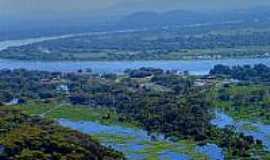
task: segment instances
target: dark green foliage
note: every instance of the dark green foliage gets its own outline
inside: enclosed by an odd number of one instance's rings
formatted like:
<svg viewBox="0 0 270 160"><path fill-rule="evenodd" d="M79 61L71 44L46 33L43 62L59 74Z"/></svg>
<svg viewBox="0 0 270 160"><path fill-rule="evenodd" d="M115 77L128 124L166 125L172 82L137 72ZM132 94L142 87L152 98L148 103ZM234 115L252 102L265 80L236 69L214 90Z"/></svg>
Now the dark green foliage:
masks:
<svg viewBox="0 0 270 160"><path fill-rule="evenodd" d="M269 29L269 24L248 23L243 25L238 24L206 25L202 25L190 27L175 27L164 29L149 29L145 31L138 31L101 34L78 36L53 40L26 45L18 47L11 47L1 52L0 57L3 58L7 58L25 60L107 60L157 60L164 59L168 60L185 59L209 59L235 57L269 57L270 34Z"/></svg>
<svg viewBox="0 0 270 160"><path fill-rule="evenodd" d="M209 136L217 145L218 143L220 147L228 149L227 150L227 159L239 159L239 157L241 157L245 159L251 159L253 158L249 158L254 154L263 155L263 147L260 141L258 139L256 142L252 136L245 136L241 133L237 133L234 128L235 127L228 126L224 129L220 130L212 127L209 131ZM254 153L254 149L252 148L257 148L258 151Z"/></svg>
<svg viewBox="0 0 270 160"><path fill-rule="evenodd" d="M262 82L270 82L270 67L267 66L263 64L257 64L253 66L248 65L240 66L236 66L230 67L222 65L216 65L210 72L210 74L215 75L228 76L232 78L245 81Z"/></svg>
<svg viewBox="0 0 270 160"><path fill-rule="evenodd" d="M56 73L40 72L36 71L30 72L23 69L18 69L13 71L7 70L1 70L0 73L0 97L2 102L7 102L13 98L14 97L26 97L35 99L37 98L44 99L51 98L56 96L56 92L55 88L57 87L57 83L46 83L51 81L52 82L54 78L57 78L60 74L61 73Z"/></svg>
<svg viewBox="0 0 270 160"><path fill-rule="evenodd" d="M143 78L155 75L159 75L163 73L163 70L162 69L148 68L144 68L144 67L139 69L129 70L129 69L124 72L129 75L132 78Z"/></svg>
<svg viewBox="0 0 270 160"><path fill-rule="evenodd" d="M192 87L193 83L193 80L189 78L184 78L178 75L172 74L162 74L155 76L150 80L153 82L157 84L171 88L177 94L184 94L190 91Z"/></svg>
<svg viewBox="0 0 270 160"><path fill-rule="evenodd" d="M213 69L211 71L210 69L210 74L215 75L230 75L231 73L231 68L228 66L223 65L219 64L220 65L215 65Z"/></svg>
<svg viewBox="0 0 270 160"><path fill-rule="evenodd" d="M34 71L16 70L13 71L5 70L0 71L0 84L1 88L0 93L6 92L16 95L16 97L34 100L43 100L60 99L75 104L83 105L91 107L107 107L119 114L119 121L128 121L137 123L149 132L161 132L167 137L177 137L181 138L192 139L198 142L213 142L235 153L235 156L252 156L253 152L249 151L255 147L256 143L250 141L250 139L233 132L229 132L226 130L218 129L211 125L210 121L212 117L211 107L206 100L206 93L209 87L197 87L193 84L196 77L178 75L173 72L165 72L159 69L147 68L143 68L138 70L131 70L127 73L137 72L139 76L125 75L97 75L86 73L65 73L67 74ZM69 90L69 94L59 94L56 87L62 84L68 85ZM25 158L31 154L40 156L35 148L30 151L26 150L21 152ZM11 122L7 127L17 128L18 123L16 119ZM141 76L141 72L149 74L149 77ZM5 81L8 79L16 79L16 81ZM231 98L224 96L222 99ZM103 115L104 119L109 115ZM84 155L85 151L79 151ZM39 126L33 129L40 129ZM263 147L260 144L258 148ZM59 144L63 144L60 140Z"/></svg>
<svg viewBox="0 0 270 160"><path fill-rule="evenodd" d="M269 85L263 84L256 82L255 84L253 83L248 83L232 84L228 86L221 86L220 88L216 88L215 92L216 93L212 94L216 96L210 98L212 103L214 103L213 106L218 106L226 110L226 111L231 113L234 117L235 118L239 118L251 120L259 120L264 122L265 123L269 123L270 121L270 97L269 99L270 90Z"/></svg>
<svg viewBox="0 0 270 160"><path fill-rule="evenodd" d="M87 135L82 134L78 132L67 129L60 127L53 122L41 119L37 117L30 117L25 115L18 111L0 107L0 144L3 148L2 152L0 155L0 160L11 160L15 159L20 160L58 160L62 159L71 160L105 160L124 159L122 154L116 152L110 149L104 147Z"/></svg>

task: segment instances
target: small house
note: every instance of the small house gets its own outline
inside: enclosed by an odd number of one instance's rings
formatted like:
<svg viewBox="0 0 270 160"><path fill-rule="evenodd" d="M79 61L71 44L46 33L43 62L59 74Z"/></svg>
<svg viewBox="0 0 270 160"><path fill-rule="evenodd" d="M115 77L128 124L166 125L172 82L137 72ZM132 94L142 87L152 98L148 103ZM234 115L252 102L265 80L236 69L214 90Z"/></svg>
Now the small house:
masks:
<svg viewBox="0 0 270 160"><path fill-rule="evenodd" d="M4 105L11 106L11 105L15 105L22 104L26 102L24 99L16 98L11 99L9 102L4 103Z"/></svg>
<svg viewBox="0 0 270 160"><path fill-rule="evenodd" d="M56 89L58 93L69 94L70 93L70 89L69 89L68 85L62 84L58 86L57 87Z"/></svg>

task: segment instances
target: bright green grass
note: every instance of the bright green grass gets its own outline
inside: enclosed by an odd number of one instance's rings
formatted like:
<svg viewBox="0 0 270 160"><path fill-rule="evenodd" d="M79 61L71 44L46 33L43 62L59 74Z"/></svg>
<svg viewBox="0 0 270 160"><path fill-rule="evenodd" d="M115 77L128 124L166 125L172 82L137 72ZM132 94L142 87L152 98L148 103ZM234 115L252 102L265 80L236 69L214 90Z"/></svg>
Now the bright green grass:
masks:
<svg viewBox="0 0 270 160"><path fill-rule="evenodd" d="M190 140L182 140L175 143L171 143L164 141L156 141L150 142L146 141L141 143L147 146L143 151L136 152L139 154L142 154L147 156L148 158L146 159L158 159L155 157L159 157L159 154L165 151L171 151L177 153L185 154L190 156L193 159L199 159L197 160L207 159L207 156L196 151L195 148L197 145L196 143Z"/></svg>
<svg viewBox="0 0 270 160"><path fill-rule="evenodd" d="M110 110L106 108L95 108L78 106L64 105L60 105L56 103L29 102L29 103L21 105L13 106L15 108L21 110L26 113L32 115L40 115L44 113L48 113L45 116L50 119L57 119L61 118L68 119L76 121L92 121L103 124L108 125L121 125L125 127L137 128L135 124L127 123L120 123L118 120L118 115ZM139 142L147 147L139 152L131 151L132 153L145 155L149 160L154 160L159 159L160 152L161 153L168 150L178 153L182 153L190 156L194 159L206 159L206 156L202 154L195 151L196 143L188 140L184 140L176 143L162 142L160 141L154 142L145 141L147 142ZM124 137L123 136L115 135L107 133L103 133L101 134L96 134L92 135L95 139L103 143L114 144L112 143L123 144L127 144L132 141L134 141L135 137L128 136ZM109 120L105 120L101 117L110 112L111 117Z"/></svg>
<svg viewBox="0 0 270 160"><path fill-rule="evenodd" d="M32 102L29 102L25 104L13 106L15 108L21 110L27 114L32 115L38 115L44 113L49 110L55 108L56 104L52 103L54 104L49 104L38 102L30 101Z"/></svg>
<svg viewBox="0 0 270 160"><path fill-rule="evenodd" d="M247 96L252 94L254 92L264 91L268 89L269 91L269 87L264 85L257 85L255 84L253 85L239 86L235 85L231 86L228 90L229 93L234 96L239 95Z"/></svg>
<svg viewBox="0 0 270 160"><path fill-rule="evenodd" d="M45 113L45 117L49 118L50 119L60 119L60 118L73 120L76 121L93 121L99 123L108 125L109 124L115 124L127 127L137 127L138 125L139 124L128 122L123 122L123 123L118 121L119 118L117 113L105 107L101 107L97 108L81 106L74 106L66 104L50 103L34 102L30 102L22 105L13 106L17 109L21 110L27 114L32 115L41 115ZM108 119L104 119L103 117L108 114L110 114L110 118Z"/></svg>
<svg viewBox="0 0 270 160"><path fill-rule="evenodd" d="M108 133L104 133L102 134L92 134L92 137L99 141L103 143L107 143L111 144L114 143L121 144L125 144L130 142L136 139L134 138L136 137L128 136L122 136Z"/></svg>
<svg viewBox="0 0 270 160"><path fill-rule="evenodd" d="M241 127L243 127L243 129L251 131L259 131L257 127L251 124L245 124Z"/></svg>
<svg viewBox="0 0 270 160"><path fill-rule="evenodd" d="M234 100L224 101L220 100L217 98L219 94L217 91L223 87L217 86L210 91L209 90L208 97L208 101L209 99L211 105L216 108L221 109L237 120L243 120L260 121L266 124L270 124L270 115L269 110L265 109L267 108L262 107L263 105L268 106L270 105L270 100L269 96L265 96L262 101L256 102L246 102L246 98L247 99L251 96L259 94L261 92L270 92L270 88L269 86L253 84L254 85L247 85L243 86L233 85L231 87L227 88L222 88L226 90L224 92L232 97L239 97L235 99L240 100L241 100L246 103L244 103L240 105L236 105L233 101Z"/></svg>
<svg viewBox="0 0 270 160"><path fill-rule="evenodd" d="M160 154L167 151L183 154L185 154L189 156L193 159L199 160L203 160L207 159L207 156L200 153L195 150L196 145L197 146L195 142L187 140L183 140L175 143L173 143L165 141L138 141L137 143L141 145L145 146L145 148L141 150L137 151L128 151L129 154L134 154L146 156L147 160L160 160ZM94 138L99 141L106 144L127 144L135 140L135 137L128 137L130 136L125 137L117 135L109 134L104 134L106 133L102 134L97 134L93 135Z"/></svg>

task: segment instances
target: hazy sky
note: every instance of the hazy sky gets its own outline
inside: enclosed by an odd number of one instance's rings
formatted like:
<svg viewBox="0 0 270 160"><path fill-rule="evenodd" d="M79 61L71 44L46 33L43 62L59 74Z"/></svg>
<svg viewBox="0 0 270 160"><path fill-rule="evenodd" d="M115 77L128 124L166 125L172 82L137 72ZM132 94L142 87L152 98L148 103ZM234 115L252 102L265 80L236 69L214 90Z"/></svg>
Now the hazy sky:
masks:
<svg viewBox="0 0 270 160"><path fill-rule="evenodd" d="M110 11L123 13L136 11L139 10L156 10L161 11L171 9L201 10L204 9L212 9L219 10L226 9L245 8L259 6L270 6L270 0L0 0L0 16L15 15L25 15L29 14L36 15L40 15L60 13L67 13L74 14L84 12L99 12Z"/></svg>

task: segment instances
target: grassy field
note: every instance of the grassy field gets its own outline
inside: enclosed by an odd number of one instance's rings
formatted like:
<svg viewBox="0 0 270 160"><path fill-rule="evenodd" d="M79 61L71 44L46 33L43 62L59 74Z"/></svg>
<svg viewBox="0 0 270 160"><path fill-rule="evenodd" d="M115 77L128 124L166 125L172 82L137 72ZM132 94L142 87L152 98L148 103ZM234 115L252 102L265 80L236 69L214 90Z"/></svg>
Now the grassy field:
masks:
<svg viewBox="0 0 270 160"><path fill-rule="evenodd" d="M228 113L235 119L239 120L243 120L260 121L266 124L270 124L270 115L269 111L270 101L269 92L270 94L270 86L263 85L257 84L251 84L249 85L233 85L228 88L221 87L217 87L213 89L212 90L209 94L211 100L210 101L212 106L223 110ZM225 100L223 100L217 97L224 95L229 98ZM260 95L262 96L257 96Z"/></svg>
<svg viewBox="0 0 270 160"><path fill-rule="evenodd" d="M56 102L54 103L32 102L28 102L28 103L20 105L12 106L15 108L21 110L25 113L34 116L43 116L50 119L60 119L60 118L73 120L76 121L92 121L107 125L112 124L122 125L128 127L134 127L138 126L138 124L129 122L130 123L127 123L119 122L119 117L117 113L105 107L95 108L83 106L74 106L67 104L60 104ZM109 119L103 117L109 114L110 115Z"/></svg>

